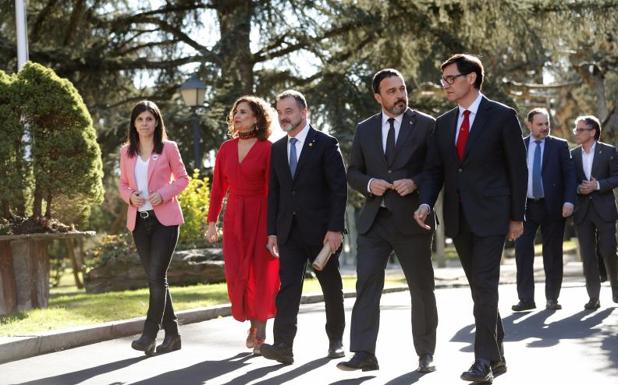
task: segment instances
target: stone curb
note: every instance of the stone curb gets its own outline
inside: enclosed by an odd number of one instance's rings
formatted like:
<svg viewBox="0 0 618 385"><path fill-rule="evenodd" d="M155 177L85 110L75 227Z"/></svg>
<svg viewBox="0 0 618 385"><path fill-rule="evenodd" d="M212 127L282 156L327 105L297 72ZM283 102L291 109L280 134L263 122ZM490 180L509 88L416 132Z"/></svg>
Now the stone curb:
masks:
<svg viewBox="0 0 618 385"><path fill-rule="evenodd" d="M127 320L115 321L89 326L70 329L57 332L43 333L39 335L20 338L4 343L0 343L0 364L18 360L38 355L55 352L80 346L133 335L140 333L142 329L145 317L139 317ZM231 315L231 308L229 304L195 309L177 312L177 316L181 325L199 322ZM301 296L301 304L317 303L323 301L323 294ZM407 290L406 286L385 288L383 292L388 293ZM344 298L355 297L355 292L344 292Z"/></svg>

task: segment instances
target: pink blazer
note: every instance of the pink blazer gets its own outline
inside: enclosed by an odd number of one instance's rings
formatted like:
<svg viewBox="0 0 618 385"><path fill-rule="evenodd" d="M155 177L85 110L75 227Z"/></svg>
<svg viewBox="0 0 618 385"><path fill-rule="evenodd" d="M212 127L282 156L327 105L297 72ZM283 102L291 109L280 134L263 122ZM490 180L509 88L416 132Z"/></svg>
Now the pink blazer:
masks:
<svg viewBox="0 0 618 385"><path fill-rule="evenodd" d="M183 224L184 220L177 196L185 189L190 181L176 143L172 141L164 141L163 150L161 154L152 153L148 167L148 189L149 193L157 192L161 195L162 201L159 205L153 206L155 214L160 223L167 226ZM132 193L138 189L135 177L135 165L138 157L128 157L128 145L124 145L120 151L120 178L119 189L122 199L129 205L127 215L127 227L130 231L134 230L136 221L137 207L131 204L129 199Z"/></svg>

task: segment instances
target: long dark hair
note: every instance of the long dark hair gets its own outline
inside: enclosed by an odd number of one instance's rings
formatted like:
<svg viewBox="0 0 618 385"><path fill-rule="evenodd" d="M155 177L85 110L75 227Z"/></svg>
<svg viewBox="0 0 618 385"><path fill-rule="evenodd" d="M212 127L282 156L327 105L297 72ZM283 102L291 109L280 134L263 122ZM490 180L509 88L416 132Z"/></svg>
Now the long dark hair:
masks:
<svg viewBox="0 0 618 385"><path fill-rule="evenodd" d="M139 136L135 125L135 121L140 114L144 112L150 112L155 117L156 123L154 134L154 147L153 151L158 154L161 154L163 150L163 140L167 140L167 136L164 123L158 106L153 102L148 100L144 100L137 103L134 107L131 113L128 135L128 156L133 157L139 153Z"/></svg>
<svg viewBox="0 0 618 385"><path fill-rule="evenodd" d="M228 115L227 121L228 125L228 135L233 138L235 138L239 135L233 124L233 119L239 104L243 102L248 104L255 116L257 121L256 124L257 138L261 141L266 140L271 135L272 115L271 109L267 102L259 97L250 95L240 96L234 103L233 106Z"/></svg>

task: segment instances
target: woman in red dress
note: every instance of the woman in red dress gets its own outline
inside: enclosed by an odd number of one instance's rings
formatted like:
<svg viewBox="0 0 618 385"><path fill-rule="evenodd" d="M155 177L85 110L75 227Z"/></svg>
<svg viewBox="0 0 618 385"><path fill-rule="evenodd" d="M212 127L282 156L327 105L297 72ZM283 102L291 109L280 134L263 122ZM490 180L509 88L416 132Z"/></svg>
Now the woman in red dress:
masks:
<svg viewBox="0 0 618 385"><path fill-rule="evenodd" d="M267 204L271 143L267 140L271 132L272 118L268 104L260 98L252 96L244 96L236 100L228 117L230 139L223 143L217 153L213 177L208 218L207 240L214 243L218 238L216 225L221 209L223 199L227 194L227 202L223 220L223 252L228 293L232 308L232 316L239 321L251 320L251 325L246 342L247 348L253 349L254 354L260 354L260 348L266 338L266 321L276 315L275 298L280 285L278 276L279 260L266 250L267 238Z"/></svg>

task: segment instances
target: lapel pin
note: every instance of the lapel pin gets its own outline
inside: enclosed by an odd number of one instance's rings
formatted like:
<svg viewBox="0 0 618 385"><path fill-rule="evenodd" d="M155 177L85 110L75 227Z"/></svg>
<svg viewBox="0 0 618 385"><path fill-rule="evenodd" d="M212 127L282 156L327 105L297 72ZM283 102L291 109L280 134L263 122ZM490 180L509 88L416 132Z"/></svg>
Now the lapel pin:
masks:
<svg viewBox="0 0 618 385"><path fill-rule="evenodd" d="M155 160L156 160L160 157L159 156L158 154L154 154L153 156L152 154L152 159Z"/></svg>

